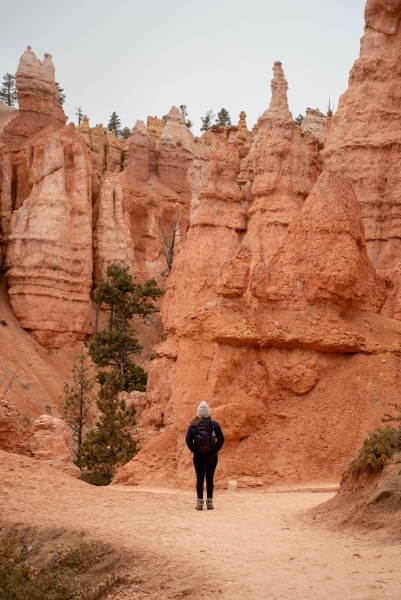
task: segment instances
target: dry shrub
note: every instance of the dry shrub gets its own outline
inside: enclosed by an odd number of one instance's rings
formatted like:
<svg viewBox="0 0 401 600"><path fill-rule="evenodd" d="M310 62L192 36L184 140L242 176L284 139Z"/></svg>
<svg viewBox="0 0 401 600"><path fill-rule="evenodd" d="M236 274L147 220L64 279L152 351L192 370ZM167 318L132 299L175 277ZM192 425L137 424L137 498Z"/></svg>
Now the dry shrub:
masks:
<svg viewBox="0 0 401 600"><path fill-rule="evenodd" d="M370 433L364 441L362 446L350 462L347 470L356 478L365 473L372 475L376 474L383 470L384 466L394 453L401 450L401 432L388 425L383 429L379 428Z"/></svg>
<svg viewBox="0 0 401 600"><path fill-rule="evenodd" d="M86 541L83 534L64 530L37 529L16 525L0 524L0 600L99 600L127 581L123 578L114 576L128 563L128 556L100 542L94 541Z"/></svg>

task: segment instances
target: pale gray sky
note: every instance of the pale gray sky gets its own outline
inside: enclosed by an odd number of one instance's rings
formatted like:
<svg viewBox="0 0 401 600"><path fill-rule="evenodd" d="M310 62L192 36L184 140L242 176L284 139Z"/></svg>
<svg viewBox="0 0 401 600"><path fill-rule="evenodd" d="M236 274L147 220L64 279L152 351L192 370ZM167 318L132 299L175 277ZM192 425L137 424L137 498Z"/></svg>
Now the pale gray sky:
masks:
<svg viewBox="0 0 401 600"><path fill-rule="evenodd" d="M41 60L45 52L52 54L56 70L56 79L65 90L67 98L65 109L71 120L75 120L75 107L81 105L91 124L105 123L114 109L122 119L122 125L132 127L138 119L166 114L172 105L187 104L195 135L199 133L200 118L210 107L216 113L222 106L229 110L234 124L238 121L239 111L246 110L249 129L269 105L273 62L279 59L282 63L289 85L290 108L294 117L310 106L326 112L329 94L336 107L340 95L346 90L349 70L359 54L359 41L363 33L365 0L206 0L34 0L10 0L1 4L2 28L0 43L0 76L9 71L15 73L20 56L29 44Z"/></svg>

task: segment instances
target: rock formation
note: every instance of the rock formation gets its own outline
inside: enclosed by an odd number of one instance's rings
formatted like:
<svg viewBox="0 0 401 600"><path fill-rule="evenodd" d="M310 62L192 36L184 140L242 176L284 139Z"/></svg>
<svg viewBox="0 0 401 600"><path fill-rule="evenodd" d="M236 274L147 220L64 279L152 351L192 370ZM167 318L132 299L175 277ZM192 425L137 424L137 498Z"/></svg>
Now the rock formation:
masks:
<svg viewBox="0 0 401 600"><path fill-rule="evenodd" d="M0 100L0 135L2 135L4 131L5 126L14 118L18 115L18 111L15 107L9 106Z"/></svg>
<svg viewBox="0 0 401 600"><path fill-rule="evenodd" d="M145 181L149 178L149 160L150 142L148 132L143 121L138 120L135 125L132 131L132 134L129 139L129 152L127 164L130 170L130 175L139 179Z"/></svg>
<svg viewBox="0 0 401 600"><path fill-rule="evenodd" d="M253 139L252 133L248 130L246 122L246 113L242 110L239 116L237 136L238 146L239 155L241 160L248 155Z"/></svg>
<svg viewBox="0 0 401 600"><path fill-rule="evenodd" d="M155 148L158 152L159 147L159 143L160 137L165 125L164 121L155 117L148 116L147 121L147 129L149 136L155 140Z"/></svg>
<svg viewBox="0 0 401 600"><path fill-rule="evenodd" d="M43 415L33 423L32 430L32 452L34 457L76 478L80 478L80 470L72 461L71 439L72 435L70 430L63 420L49 415Z"/></svg>
<svg viewBox="0 0 401 600"><path fill-rule="evenodd" d="M288 481L313 481L318 468L320 481L337 478L358 444L363 429L346 427L366 413L377 421L387 401L398 393L389 385L385 398L371 406L372 391L380 388L380 379L365 376L385 363L387 381L396 382L396 358L401 349L401 325L378 314L387 298L386 286L369 261L360 207L349 181L321 170L320 141L315 135L299 128L290 115L286 96L287 86L280 63L275 63L271 106L259 120L258 136L253 145L253 200L247 216L241 207L242 195L236 182L239 168L238 150L231 131L214 129L205 190L197 191L196 213L191 218L191 229L171 275L161 310L167 339L154 349L156 358L150 368L146 405L138 429L143 445L141 452L117 474L116 482L187 484L193 479L191 461L184 442L185 433L200 401L206 398L228 441L219 463L218 480L223 487L228 479L237 479L241 485L262 485ZM190 182L198 186L203 174L192 167L189 173ZM353 398L345 407L344 398Z"/></svg>
<svg viewBox="0 0 401 600"><path fill-rule="evenodd" d="M357 309L378 313L382 307L387 297L384 281L378 277L368 259L360 208L350 184L327 173L323 173L305 202L298 216L289 227L288 232L279 248L266 267L258 265L253 271L251 283L252 293L260 300L266 300L286 309L302 310L311 305L335 307L341 314L348 309Z"/></svg>
<svg viewBox="0 0 401 600"><path fill-rule="evenodd" d="M284 75L281 63L276 62L273 69L274 75L272 82L272 96L270 106L258 120L258 134L252 151L253 155L252 166L253 170L252 205L249 209L249 222L244 244L252 248L252 261L259 260L266 263L278 247L286 232L289 224L298 213L322 169L318 140L313 136L300 130L293 119L288 107L287 93L288 85Z"/></svg>
<svg viewBox="0 0 401 600"><path fill-rule="evenodd" d="M31 432L27 422L12 403L0 393L0 449L5 451L28 456L32 456L31 445Z"/></svg>
<svg viewBox="0 0 401 600"><path fill-rule="evenodd" d="M33 189L19 209L12 214L7 254L9 292L13 309L23 327L29 330L43 345L56 346L77 339L82 339L91 333L90 294L92 282L92 258L90 156L83 141L74 131L74 126L70 125L61 131L43 137L34 144L30 174Z"/></svg>
<svg viewBox="0 0 401 600"><path fill-rule="evenodd" d="M234 254L239 245L240 235L246 228L246 214L240 205L241 193L236 181L239 165L238 147L236 137L237 128L227 128L221 129L214 127L212 131L212 144L207 169L207 186L198 194L199 206L196 211L196 215L191 217L191 229L185 244L185 252L181 252L175 261L174 270L167 283L167 290L162 311L166 331L175 331L184 321L187 316L217 297L215 290L215 283L220 271L220 267L226 256ZM181 301L185 297L185 304Z"/></svg>
<svg viewBox="0 0 401 600"><path fill-rule="evenodd" d="M332 121L323 153L326 168L332 172L348 179L351 183L361 207L366 234L368 254L376 269L386 280L390 294L388 300L383 309L383 314L401 319L401 276L398 259L401 255L400 200L401 187L399 174L398 153L401 137L400 111L396 100L401 94L401 78L399 72L399 57L401 46L401 30L399 23L401 16L401 5L399 1L368 0L365 12L366 28L361 43L360 57L355 63L350 73L348 90L341 96L338 109Z"/></svg>
<svg viewBox="0 0 401 600"><path fill-rule="evenodd" d="M0 109L0 241L2 258L6 253L11 302L20 323L47 347L70 344L91 334L90 288L114 261L129 267L140 283L153 276L160 280L167 264L161 239L179 220L180 239L162 307L164 339L154 348L146 396L126 398L140 409L137 431L142 445L138 456L119 471L116 482L187 485L193 478L191 459L183 440L199 401L206 399L228 440L219 460L218 485L225 486L228 478L238 480L240 486L336 480L366 433L399 396L399 357L401 353L401 291L398 148L401 139L397 99L401 94L399 70L401 1L368 0L365 13L366 27L359 58L351 72L349 86L333 119L309 108L300 128L290 114L287 98L288 85L280 62L274 64L271 103L251 133L246 126L246 114L241 112L238 127L214 128L197 140L186 128L184 116L173 106L165 122L154 117L136 123L128 142L108 133L101 124L92 129L86 116L79 128L65 127L50 57L39 62L30 50L22 56L17 82L21 99L19 112ZM48 415L35 424L35 454L52 462L49 435L55 436L62 463L70 469L65 431ZM0 426L0 440L6 436Z"/></svg>
<svg viewBox="0 0 401 600"><path fill-rule="evenodd" d="M5 264L6 251L8 239L10 231L10 224L12 212L12 198L11 194L12 186L12 166L10 153L6 145L0 142L0 267Z"/></svg>
<svg viewBox="0 0 401 600"><path fill-rule="evenodd" d="M302 122L301 126L301 130L310 133L316 137L321 143L323 140L323 136L325 128L327 118L321 113L319 109L315 109L307 108L305 117Z"/></svg>
<svg viewBox="0 0 401 600"><path fill-rule="evenodd" d="M167 116L167 122L161 133L159 142L158 159L158 173L161 179L167 183L175 192L181 193L187 192L189 196L189 187L187 179L187 173L192 161L194 157L194 151L193 147L194 141L193 135L189 132L186 126L184 117L176 107L172 107Z"/></svg>
<svg viewBox="0 0 401 600"><path fill-rule="evenodd" d="M107 267L114 263L124 266L128 266L131 272L134 264L134 252L131 236L129 211L124 209L124 201L122 188L118 176L105 174L102 180L99 194L96 226L93 237L94 281L98 282L101 277L106 278Z"/></svg>
<svg viewBox="0 0 401 600"><path fill-rule="evenodd" d="M382 384L365 375L385 362L387 381L397 381L397 356L401 349L401 327L377 314L386 298L385 286L368 261L359 206L348 183L324 172L319 179L271 260L263 278L257 265L252 271L250 251L237 240L226 253L229 244L221 243L221 253L208 262L215 282L214 296L205 284L205 273L199 268L201 256L218 252L212 241L221 239L222 228L211 229L206 249L196 239L197 226L193 227L174 269L163 309L164 326L170 333L167 340L155 349L156 358L151 365L146 403L139 429L144 446L139 455L119 472L116 481L133 484L157 482L187 484L192 476L190 457L184 443L185 432L200 400L206 399L225 433L227 442L218 473L219 485L226 485L227 478L238 479L241 485L263 485L281 481L313 481L318 466L320 481L339 476L344 464L357 445L361 432L346 426L366 412L377 420L390 398L395 398L398 392L389 385L385 398L369 409L363 380L368 382L369 395ZM179 288L184 273L192 273L192 280L185 284L199 290L197 297L184 304ZM224 207L228 224L231 218L228 202ZM343 398L350 395L353 403L344 407ZM213 270L220 261L220 277ZM358 379L352 382L349 378L352 371ZM382 353L391 353L386 361Z"/></svg>
<svg viewBox="0 0 401 600"><path fill-rule="evenodd" d="M0 394L0 450L36 458L74 477L80 477L80 470L72 461L71 439L72 435L70 430L63 420L49 415L43 415L33 422L31 429L27 421L10 401Z"/></svg>
<svg viewBox="0 0 401 600"><path fill-rule="evenodd" d="M18 115L9 122L4 129L4 134L9 144L16 147L30 137L45 128L50 131L61 128L65 123L65 116L60 102L58 89L54 77L55 71L50 54L45 54L43 61L39 61L29 45L20 60L16 76L19 110Z"/></svg>

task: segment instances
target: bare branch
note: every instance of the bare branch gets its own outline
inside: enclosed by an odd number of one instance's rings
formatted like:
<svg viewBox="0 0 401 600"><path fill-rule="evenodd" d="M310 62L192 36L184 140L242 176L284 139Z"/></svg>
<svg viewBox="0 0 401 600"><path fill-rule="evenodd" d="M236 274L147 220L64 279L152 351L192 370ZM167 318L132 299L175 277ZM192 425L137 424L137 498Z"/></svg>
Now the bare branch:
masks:
<svg viewBox="0 0 401 600"><path fill-rule="evenodd" d="M160 216L157 218L159 229L157 233L161 238L164 251L167 263L167 267L161 274L162 276L167 277L171 274L173 264L175 247L181 243L181 231L182 221L180 215L180 209L178 208L175 216L170 224L171 236L169 236L166 232L163 220Z"/></svg>

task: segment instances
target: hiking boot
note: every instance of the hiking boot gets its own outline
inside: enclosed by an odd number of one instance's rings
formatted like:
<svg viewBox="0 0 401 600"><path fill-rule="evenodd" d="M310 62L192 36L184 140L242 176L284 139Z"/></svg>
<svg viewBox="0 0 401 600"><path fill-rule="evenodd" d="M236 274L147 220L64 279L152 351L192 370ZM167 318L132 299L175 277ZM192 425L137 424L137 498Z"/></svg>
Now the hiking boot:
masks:
<svg viewBox="0 0 401 600"><path fill-rule="evenodd" d="M197 502L195 509L198 510L203 510L203 507L204 501L200 499L198 499Z"/></svg>
<svg viewBox="0 0 401 600"><path fill-rule="evenodd" d="M206 503L207 510L211 510L214 509L213 502L213 500L212 499L208 499L207 498Z"/></svg>

